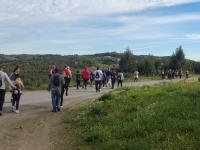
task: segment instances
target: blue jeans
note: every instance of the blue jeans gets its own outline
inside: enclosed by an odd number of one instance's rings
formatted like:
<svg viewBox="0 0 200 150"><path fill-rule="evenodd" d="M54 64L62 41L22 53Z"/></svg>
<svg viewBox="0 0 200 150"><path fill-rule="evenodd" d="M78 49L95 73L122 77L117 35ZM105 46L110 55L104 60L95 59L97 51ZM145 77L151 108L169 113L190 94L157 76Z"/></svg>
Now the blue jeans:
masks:
<svg viewBox="0 0 200 150"><path fill-rule="evenodd" d="M53 111L55 112L59 110L60 108L61 95L59 91L60 90L52 90L51 95L52 99L52 103Z"/></svg>

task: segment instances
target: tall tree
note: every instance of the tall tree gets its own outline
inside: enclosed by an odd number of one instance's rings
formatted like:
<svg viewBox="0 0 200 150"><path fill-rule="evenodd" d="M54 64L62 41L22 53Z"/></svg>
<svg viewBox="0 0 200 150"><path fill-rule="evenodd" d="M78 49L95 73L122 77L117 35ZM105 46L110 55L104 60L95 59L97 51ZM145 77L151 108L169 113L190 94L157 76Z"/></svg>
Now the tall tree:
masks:
<svg viewBox="0 0 200 150"><path fill-rule="evenodd" d="M122 56L119 63L119 68L124 72L130 72L134 71L136 64L134 62L134 56L132 52L128 47Z"/></svg>
<svg viewBox="0 0 200 150"><path fill-rule="evenodd" d="M149 76L150 75L154 75L156 71L155 65L155 61L152 56L150 56L150 55L146 57L144 61L145 61L145 75Z"/></svg>
<svg viewBox="0 0 200 150"><path fill-rule="evenodd" d="M170 68L175 69L179 69L183 67L185 63L186 59L185 61L185 56L182 46L179 46L176 50L176 52L172 54L170 62Z"/></svg>

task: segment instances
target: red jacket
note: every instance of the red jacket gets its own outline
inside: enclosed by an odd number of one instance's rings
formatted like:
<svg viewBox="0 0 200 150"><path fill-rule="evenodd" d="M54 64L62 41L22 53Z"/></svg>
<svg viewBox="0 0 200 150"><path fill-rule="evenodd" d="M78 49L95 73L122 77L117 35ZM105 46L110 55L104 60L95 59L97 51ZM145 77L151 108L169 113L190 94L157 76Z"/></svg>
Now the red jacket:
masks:
<svg viewBox="0 0 200 150"><path fill-rule="evenodd" d="M68 67L65 71L66 75L67 78L71 78L71 71Z"/></svg>
<svg viewBox="0 0 200 150"><path fill-rule="evenodd" d="M88 69L86 68L82 73L82 77L83 79L87 79L90 80L90 73Z"/></svg>

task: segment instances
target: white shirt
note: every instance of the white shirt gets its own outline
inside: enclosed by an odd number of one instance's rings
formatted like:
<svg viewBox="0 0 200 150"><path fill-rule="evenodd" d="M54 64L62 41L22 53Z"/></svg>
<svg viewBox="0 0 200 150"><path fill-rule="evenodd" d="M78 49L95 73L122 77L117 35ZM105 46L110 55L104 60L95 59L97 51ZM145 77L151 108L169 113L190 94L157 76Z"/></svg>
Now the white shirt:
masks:
<svg viewBox="0 0 200 150"><path fill-rule="evenodd" d="M124 80L124 76L122 72L119 72L118 75L119 76L121 77L121 80Z"/></svg>
<svg viewBox="0 0 200 150"><path fill-rule="evenodd" d="M134 77L137 78L139 78L139 72L137 71L134 72Z"/></svg>
<svg viewBox="0 0 200 150"><path fill-rule="evenodd" d="M97 70L94 72L94 78L95 76L94 80L96 81L99 81L103 79L103 74L101 70Z"/></svg>
<svg viewBox="0 0 200 150"><path fill-rule="evenodd" d="M2 87L1 85L0 89L5 90L6 88L5 81L6 79L9 84L13 87L14 87L14 86L12 82L8 76L7 73L6 73L2 71L0 71L0 77L2 80Z"/></svg>

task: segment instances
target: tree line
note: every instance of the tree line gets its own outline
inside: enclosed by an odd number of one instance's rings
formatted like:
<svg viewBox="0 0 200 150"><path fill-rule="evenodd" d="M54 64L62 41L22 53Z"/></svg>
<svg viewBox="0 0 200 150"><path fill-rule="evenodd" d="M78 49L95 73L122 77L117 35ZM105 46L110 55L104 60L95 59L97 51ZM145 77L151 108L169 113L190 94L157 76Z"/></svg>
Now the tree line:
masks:
<svg viewBox="0 0 200 150"><path fill-rule="evenodd" d="M164 70L168 69L179 70L179 69L188 70L191 72L196 73L200 73L200 62L196 62L192 60L189 60L185 58L185 54L183 49L182 46L179 46L171 56L163 57L158 57L148 54L150 55L139 57L134 55L132 51L130 49L126 49L126 50L121 57L119 64L119 68L124 72L127 73L131 73L137 70L139 71L141 75L149 76L162 74L161 73L161 71Z"/></svg>

